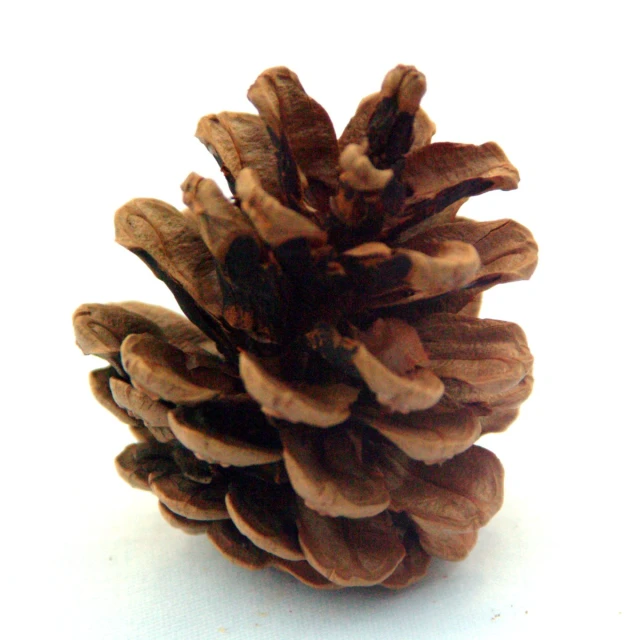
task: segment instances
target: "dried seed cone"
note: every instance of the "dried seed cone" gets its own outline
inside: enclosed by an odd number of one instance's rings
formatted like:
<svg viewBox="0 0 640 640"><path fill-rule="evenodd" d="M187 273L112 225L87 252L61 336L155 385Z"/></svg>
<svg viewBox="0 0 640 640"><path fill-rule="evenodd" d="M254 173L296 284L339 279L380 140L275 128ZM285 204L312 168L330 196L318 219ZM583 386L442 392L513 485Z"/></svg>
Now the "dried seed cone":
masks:
<svg viewBox="0 0 640 640"><path fill-rule="evenodd" d="M73 316L78 344L84 353L103 357L109 366L91 373L91 387L99 402L132 428L137 440L116 459L118 473L133 486L155 493L166 521L188 533L204 533L226 557L247 568L275 567L316 588L380 585L391 588L405 587L424 576L432 556L459 561L473 548L478 530L501 508L504 470L492 452L474 444L484 433L505 430L532 389L532 361L522 329L512 323L477 318L481 293L496 284L529 278L536 265L537 247L528 230L509 219L480 223L456 217L458 209L471 195L516 188L519 174L496 143L472 145L430 142L436 128L419 105L427 86L423 75L411 66L399 66L386 75L380 91L364 99L339 140L324 109L306 94L296 75L284 67L265 70L248 92L260 115L227 112L202 118L195 133L217 160L234 196L228 200L213 181L191 173L182 185L185 212L157 200L135 199L116 212L116 241L139 256L171 290L186 317L139 302L82 305Z"/></svg>

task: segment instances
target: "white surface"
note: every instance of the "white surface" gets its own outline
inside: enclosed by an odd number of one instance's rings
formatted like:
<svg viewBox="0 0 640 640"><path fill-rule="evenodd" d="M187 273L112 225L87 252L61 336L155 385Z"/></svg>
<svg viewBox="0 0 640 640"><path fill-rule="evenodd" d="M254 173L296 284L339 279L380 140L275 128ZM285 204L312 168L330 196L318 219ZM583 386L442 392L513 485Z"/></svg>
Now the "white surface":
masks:
<svg viewBox="0 0 640 640"><path fill-rule="evenodd" d="M4 637L167 639L369 639L582 637L587 632L609 638L639 638L637 525L638 375L637 291L638 163L637 36L625 2L439 3L335 3L259 3L183 3L171 11L156 3L5 3L0 11L2 201L3 213L3 517L2 572ZM93 402L85 374L96 365L75 349L69 316L80 302L134 299L176 307L165 289L137 259L113 243L112 212L133 196L152 196L180 205L179 185L190 171L219 177L214 161L192 135L199 116L222 110L251 110L245 92L262 68L285 63L297 72L307 90L327 108L340 132L362 96L376 90L385 72L399 62L415 64L426 73L429 87L424 106L438 126L437 140L480 143L495 138L522 172L519 191L484 195L465 204L464 215L481 219L512 217L533 229L541 247L539 268L531 282L500 287L486 296L484 315L517 321L525 328L536 359L537 387L510 431L481 442L499 454L507 470L505 507L481 533L477 548L463 564L435 563L427 582L401 593L360 590L319 594L276 572L248 573L225 562L203 537L191 538L171 529L161 520L151 495L133 491L115 476L111 459L130 441L127 430Z"/></svg>

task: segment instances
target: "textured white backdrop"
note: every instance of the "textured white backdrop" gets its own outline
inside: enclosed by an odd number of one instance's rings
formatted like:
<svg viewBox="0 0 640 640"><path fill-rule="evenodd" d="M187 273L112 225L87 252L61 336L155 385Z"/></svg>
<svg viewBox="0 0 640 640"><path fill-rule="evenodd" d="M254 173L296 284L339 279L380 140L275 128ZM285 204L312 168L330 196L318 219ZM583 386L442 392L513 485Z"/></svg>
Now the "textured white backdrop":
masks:
<svg viewBox="0 0 640 640"><path fill-rule="evenodd" d="M0 9L0 149L2 201L3 353L2 546L3 625L11 638L301 640L463 638L579 637L588 632L614 638L639 638L637 525L638 369L637 291L638 161L637 37L626 2L408 2L383 3L189 2L73 2L5 2ZM339 133L363 96L376 90L385 72L400 62L416 65L427 74L428 92L423 105L438 126L437 140L478 143L496 139L522 173L520 190L477 197L465 205L463 215L480 219L511 217L530 227L540 243L540 266L530 283L506 285L487 294L483 315L520 322L536 357L536 388L509 432L482 441L500 456L507 470L505 507L482 532L475 552L462 564L435 562L428 581L401 593L371 589L319 594L276 572L248 573L229 564L202 537L192 538L170 529L159 516L152 496L131 490L116 476L111 460L130 441L128 431L94 402L85 379L95 364L75 349L69 316L79 303L139 299L176 308L169 294L140 261L113 243L112 212L133 196L151 196L180 205L180 184L190 171L219 178L216 163L192 135L199 116L222 110L252 110L245 93L261 69L283 63L297 72L307 91L328 109Z"/></svg>

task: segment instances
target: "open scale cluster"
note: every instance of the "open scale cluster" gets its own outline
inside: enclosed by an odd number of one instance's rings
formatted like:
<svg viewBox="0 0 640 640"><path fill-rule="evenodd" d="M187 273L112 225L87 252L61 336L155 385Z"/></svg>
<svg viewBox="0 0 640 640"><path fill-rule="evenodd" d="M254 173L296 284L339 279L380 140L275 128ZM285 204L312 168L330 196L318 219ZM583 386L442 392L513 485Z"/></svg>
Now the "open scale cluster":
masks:
<svg viewBox="0 0 640 640"><path fill-rule="evenodd" d="M191 173L182 184L184 212L154 199L133 199L116 213L116 241L133 252L170 288L185 316L141 302L82 305L73 316L77 342L84 353L102 357L109 366L91 373L91 387L98 401L129 426L137 439L115 460L119 474L133 486L153 492L167 521L188 533L205 533L224 555L246 568L276 567L317 588L378 585L399 589L425 576L431 556L459 561L474 547L478 530L501 508L504 471L494 454L474 443L485 433L505 430L532 389L532 359L522 330L513 323L478 318L481 293L496 284L529 278L535 268L538 249L528 230L511 220L476 222L456 215L468 198L495 189L514 190L520 177L499 146L491 142L479 146L431 141L436 127L419 105L426 90L425 77L412 66L398 66L385 76L380 91L364 99L339 139L325 110L306 94L296 74L281 66L262 73L247 94L259 115L226 112L201 118L196 134L219 163L233 196L228 199L214 181Z"/></svg>

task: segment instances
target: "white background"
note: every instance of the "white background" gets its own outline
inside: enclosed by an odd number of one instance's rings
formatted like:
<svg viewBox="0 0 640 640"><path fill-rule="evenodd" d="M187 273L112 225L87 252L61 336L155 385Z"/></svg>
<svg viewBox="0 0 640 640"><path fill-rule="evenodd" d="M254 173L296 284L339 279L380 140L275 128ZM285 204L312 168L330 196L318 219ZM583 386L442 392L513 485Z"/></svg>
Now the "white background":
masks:
<svg viewBox="0 0 640 640"><path fill-rule="evenodd" d="M2 535L3 636L13 638L218 639L363 639L583 637L587 632L612 638L639 638L638 567L638 285L638 53L629 2L313 2L177 2L77 2L4 2L0 11L0 151L2 200ZM483 195L465 204L463 215L480 219L512 217L531 228L540 244L540 265L531 282L504 286L487 294L483 315L516 321L525 328L536 359L536 386L518 421L507 432L482 441L502 458L507 474L505 504L463 564L434 562L428 581L399 594L365 589L320 594L272 571L251 574L224 561L203 537L188 537L165 525L150 494L133 491L116 476L111 460L131 440L127 430L94 402L86 383L87 372L97 365L75 348L69 316L80 303L136 299L176 307L168 293L141 262L113 242L112 212L131 197L150 196L180 205L179 185L190 171L219 178L217 165L193 135L199 116L223 110L252 110L245 91L262 69L283 63L297 72L307 91L326 107L339 133L363 96L376 91L385 72L400 62L418 66L427 75L428 89L423 105L438 126L437 140L476 143L496 139L522 173L519 191Z"/></svg>

